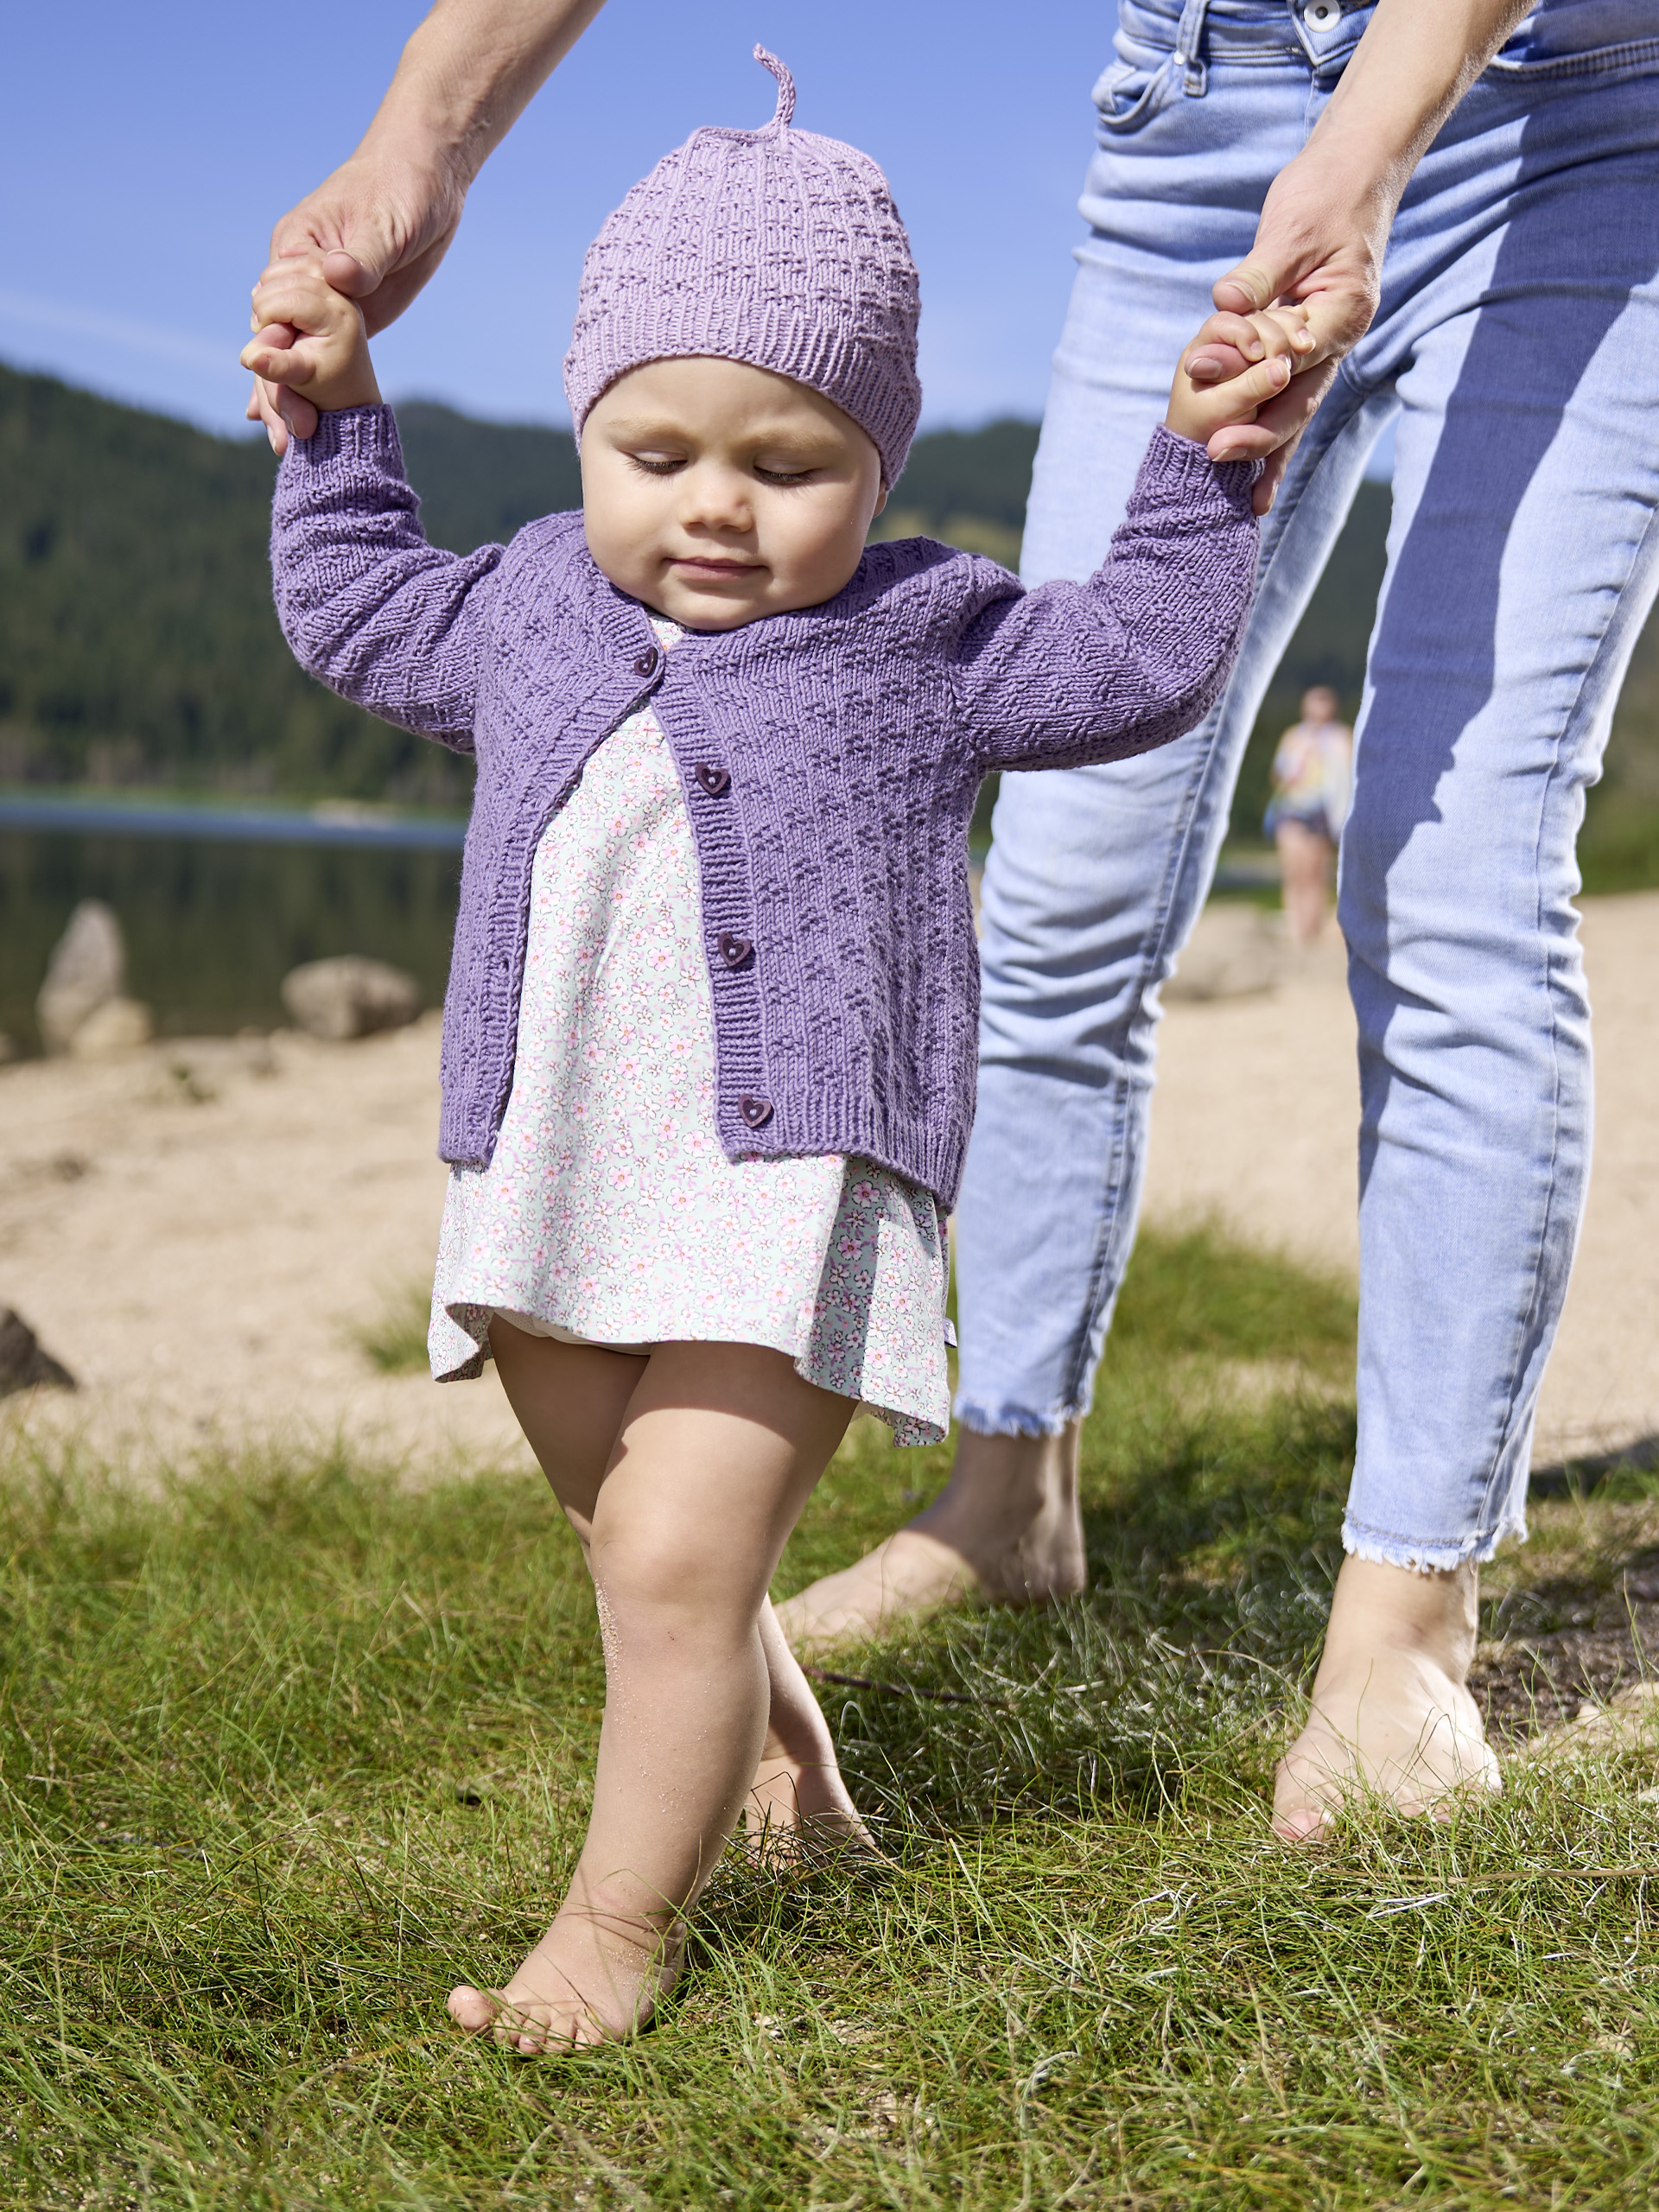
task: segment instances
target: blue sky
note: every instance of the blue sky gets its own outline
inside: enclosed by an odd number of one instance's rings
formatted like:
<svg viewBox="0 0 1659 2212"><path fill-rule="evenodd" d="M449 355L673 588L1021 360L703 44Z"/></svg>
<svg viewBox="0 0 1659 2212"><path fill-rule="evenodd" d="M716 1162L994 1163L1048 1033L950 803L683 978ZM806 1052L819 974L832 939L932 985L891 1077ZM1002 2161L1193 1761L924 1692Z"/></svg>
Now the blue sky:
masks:
<svg viewBox="0 0 1659 2212"><path fill-rule="evenodd" d="M376 348L384 385L507 420L560 420L559 372L583 248L604 214L659 154L700 123L760 124L772 109L772 83L747 56L757 38L785 56L798 79L800 123L858 143L883 162L912 232L924 280L923 365L930 423L974 423L1001 412L1039 413L1081 226L1075 205L1091 143L1090 86L1109 57L1109 0L1045 0L1027 10L966 0L613 0L482 174L456 245L429 291ZM244 6L236 0L82 0L10 12L0 41L0 356L222 429L238 423L246 385L234 360L271 221L351 149L423 9L417 0L348 0L329 10Z"/></svg>

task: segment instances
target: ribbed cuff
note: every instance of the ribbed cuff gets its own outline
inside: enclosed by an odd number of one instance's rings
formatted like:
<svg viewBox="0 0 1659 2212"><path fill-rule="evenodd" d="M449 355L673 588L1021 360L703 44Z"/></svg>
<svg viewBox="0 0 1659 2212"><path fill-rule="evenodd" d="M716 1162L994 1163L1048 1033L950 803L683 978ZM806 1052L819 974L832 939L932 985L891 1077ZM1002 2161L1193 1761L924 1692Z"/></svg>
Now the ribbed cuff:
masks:
<svg viewBox="0 0 1659 2212"><path fill-rule="evenodd" d="M1161 424L1154 431L1136 481L1135 499L1157 502L1166 499L1187 505L1212 504L1232 514L1249 513L1251 491L1263 471L1264 462L1254 460L1219 463L1211 461L1205 446Z"/></svg>
<svg viewBox="0 0 1659 2212"><path fill-rule="evenodd" d="M402 474L404 461L395 415L390 406L381 404L321 412L315 433L308 440L290 436L288 451L302 465L317 468L338 460L364 459Z"/></svg>

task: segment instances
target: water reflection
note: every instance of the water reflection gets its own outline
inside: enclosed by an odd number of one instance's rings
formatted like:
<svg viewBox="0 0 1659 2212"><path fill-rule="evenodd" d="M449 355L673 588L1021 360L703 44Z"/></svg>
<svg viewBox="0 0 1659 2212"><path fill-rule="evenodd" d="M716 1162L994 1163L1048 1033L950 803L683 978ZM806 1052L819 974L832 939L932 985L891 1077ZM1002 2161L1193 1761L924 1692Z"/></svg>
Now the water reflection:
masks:
<svg viewBox="0 0 1659 2212"><path fill-rule="evenodd" d="M162 1033L228 1033L247 1025L274 1027L284 1020L277 991L283 974L302 960L352 951L390 960L416 976L428 1005L439 1004L448 969L459 884L460 852L397 851L0 830L0 1027L29 1052L39 1049L33 1007L50 950L79 899L96 896L113 906L127 938L131 995L149 1003Z"/></svg>

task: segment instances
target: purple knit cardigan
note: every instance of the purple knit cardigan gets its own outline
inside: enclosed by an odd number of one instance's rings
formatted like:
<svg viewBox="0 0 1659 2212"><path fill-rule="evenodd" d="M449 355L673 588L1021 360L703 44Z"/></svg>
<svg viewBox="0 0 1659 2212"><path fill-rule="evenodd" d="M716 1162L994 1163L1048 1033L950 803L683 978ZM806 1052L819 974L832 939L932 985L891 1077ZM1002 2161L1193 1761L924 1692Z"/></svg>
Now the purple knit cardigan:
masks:
<svg viewBox="0 0 1659 2212"><path fill-rule="evenodd" d="M292 441L277 483L272 544L277 604L285 634L305 668L382 718L476 756L477 777L444 1020L441 1155L456 1165L489 1163L512 1087L533 858L543 832L601 741L651 698L674 755L696 842L717 1048L715 1124L728 1155L855 1154L892 1168L953 1205L975 1101L978 963L967 879L966 829L985 772L1113 760L1169 741L1198 722L1224 686L1251 602L1257 543L1249 464L1212 465L1190 441L1156 432L1105 565L1085 584L1054 582L1029 592L992 562L920 538L873 545L836 599L721 633L690 632L664 657L642 605L610 585L588 554L580 513L556 514L464 557L430 548L421 534L391 411L376 406L326 414L311 441Z"/></svg>

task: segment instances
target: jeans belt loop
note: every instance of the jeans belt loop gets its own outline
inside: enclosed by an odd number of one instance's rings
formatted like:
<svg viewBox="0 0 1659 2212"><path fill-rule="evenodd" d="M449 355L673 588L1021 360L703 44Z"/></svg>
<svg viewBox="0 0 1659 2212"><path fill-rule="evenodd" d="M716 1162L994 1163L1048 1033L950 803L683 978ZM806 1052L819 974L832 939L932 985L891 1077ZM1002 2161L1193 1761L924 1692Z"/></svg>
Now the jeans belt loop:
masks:
<svg viewBox="0 0 1659 2212"><path fill-rule="evenodd" d="M1183 89L1188 96L1203 97L1207 90L1207 63L1199 56L1210 0L1185 0L1176 35L1175 60L1182 73Z"/></svg>

